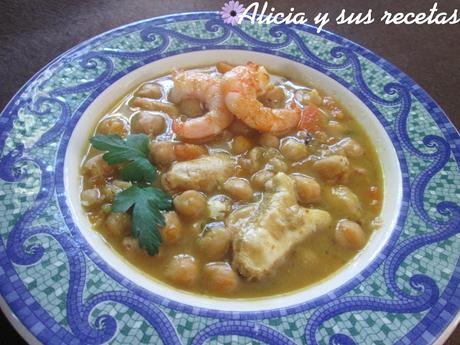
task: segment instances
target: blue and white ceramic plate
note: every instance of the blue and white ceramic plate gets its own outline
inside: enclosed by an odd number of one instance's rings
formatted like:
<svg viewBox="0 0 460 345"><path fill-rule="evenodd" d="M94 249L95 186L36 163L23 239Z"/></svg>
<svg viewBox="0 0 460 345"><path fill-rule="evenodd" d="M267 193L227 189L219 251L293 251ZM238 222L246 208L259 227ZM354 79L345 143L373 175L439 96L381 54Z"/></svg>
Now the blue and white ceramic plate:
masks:
<svg viewBox="0 0 460 345"><path fill-rule="evenodd" d="M426 93L404 74L381 58L354 43L330 33L317 34L315 28L307 26L271 26L246 23L236 26L225 24L217 13L191 13L157 18L129 25L104 34L82 44L53 61L30 80L9 103L0 116L0 285L2 308L19 331L30 343L61 344L256 344L424 344L441 343L458 320L460 305L460 137L443 112ZM116 255L89 225L78 202L78 168L83 147L100 114L117 99L139 83L174 67L211 64L220 60L241 63L252 60L288 75L302 75L339 100L371 133L384 168L385 190L381 229L374 234L366 248L347 266L329 279L299 292L256 300L230 300L197 296L169 288L146 277Z"/></svg>

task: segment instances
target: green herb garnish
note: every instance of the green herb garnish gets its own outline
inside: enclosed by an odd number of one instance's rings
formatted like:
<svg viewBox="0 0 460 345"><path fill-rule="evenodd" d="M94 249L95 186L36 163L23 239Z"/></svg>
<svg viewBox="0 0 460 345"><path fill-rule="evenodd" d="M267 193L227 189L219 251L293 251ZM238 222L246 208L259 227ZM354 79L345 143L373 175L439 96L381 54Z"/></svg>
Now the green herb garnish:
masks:
<svg viewBox="0 0 460 345"><path fill-rule="evenodd" d="M103 156L104 160L111 165L123 163L125 164L121 171L121 175L124 180L137 182L143 185L134 185L116 194L112 207L112 212L126 212L130 211L132 215L131 235L139 240L139 246L147 251L149 255L153 255L157 254L162 241L160 230L165 224L165 220L163 215L160 211L172 209L172 201L171 196L159 189L149 186L154 180L156 176L156 168L149 160L149 137L143 134L130 134L124 141L119 135L97 135L90 139L91 144L97 149L103 151L107 151Z"/></svg>
<svg viewBox="0 0 460 345"><path fill-rule="evenodd" d="M156 175L156 167L149 162L149 139L147 135L143 134L130 134L124 141L119 135L97 135L90 139L91 144L97 149L103 151L108 151L103 156L104 160L111 165L122 163L128 163L121 171L121 175L124 180L143 182L153 182Z"/></svg>
<svg viewBox="0 0 460 345"><path fill-rule="evenodd" d="M149 255L154 255L158 253L158 248L161 244L162 240L159 228L165 225L164 217L159 210L168 210L172 208L172 200L170 196L161 190L153 187L144 187L132 186L116 195L113 205L113 212L126 212L132 208L132 223L131 230L133 237L139 239L139 245L147 250Z"/></svg>

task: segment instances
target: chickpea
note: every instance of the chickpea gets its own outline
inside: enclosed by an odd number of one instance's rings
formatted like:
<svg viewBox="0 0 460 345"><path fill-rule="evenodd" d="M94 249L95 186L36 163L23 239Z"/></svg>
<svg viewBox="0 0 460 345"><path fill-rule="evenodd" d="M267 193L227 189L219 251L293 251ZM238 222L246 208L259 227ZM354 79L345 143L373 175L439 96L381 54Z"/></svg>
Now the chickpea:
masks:
<svg viewBox="0 0 460 345"><path fill-rule="evenodd" d="M110 166L103 158L103 154L99 154L87 160L83 166L83 174L91 177L97 180L98 182L102 182L105 178L109 177L114 174L115 170L115 166Z"/></svg>
<svg viewBox="0 0 460 345"><path fill-rule="evenodd" d="M274 158L269 159L266 166L267 169L276 172L287 172L288 168L288 167L285 161L282 159L278 157L274 157Z"/></svg>
<svg viewBox="0 0 460 345"><path fill-rule="evenodd" d="M260 147L255 147L248 152L247 158L240 158L238 161L239 165L245 170L250 171L248 172L253 173L260 169L263 159L263 154L264 150Z"/></svg>
<svg viewBox="0 0 460 345"><path fill-rule="evenodd" d="M362 206L360 201L356 194L351 191L348 187L341 185L330 188L326 188L325 191L324 196L326 203L340 211L341 214L347 217L351 217L353 219L359 219L362 214Z"/></svg>
<svg viewBox="0 0 460 345"><path fill-rule="evenodd" d="M336 120L341 121L345 120L346 118L345 113L344 115L343 111L338 108L335 108L335 109L331 111L331 113Z"/></svg>
<svg viewBox="0 0 460 345"><path fill-rule="evenodd" d="M137 251L141 250L140 249L138 239L136 239L130 236L128 236L123 238L122 243L126 250L130 252Z"/></svg>
<svg viewBox="0 0 460 345"><path fill-rule="evenodd" d="M197 99L185 99L181 101L180 101L178 105L179 111L182 114L187 116L188 117L196 117L200 116L204 114L204 109L202 103Z"/></svg>
<svg viewBox="0 0 460 345"><path fill-rule="evenodd" d="M349 173L350 169L350 165L348 160L345 156L339 155L333 155L321 159L317 161L313 164L313 168L325 179L335 181L339 180L346 179Z"/></svg>
<svg viewBox="0 0 460 345"><path fill-rule="evenodd" d="M238 164L239 168L238 169L241 173L238 174L238 176L245 173L253 173L258 170L259 166L254 164L250 159L240 157L238 160Z"/></svg>
<svg viewBox="0 0 460 345"><path fill-rule="evenodd" d="M279 144L279 139L275 135L268 133L264 133L259 137L259 141L260 145L267 147L269 147L278 148Z"/></svg>
<svg viewBox="0 0 460 345"><path fill-rule="evenodd" d="M305 144L293 138L288 138L282 142L281 147L280 149L282 154L288 159L292 161L298 161L303 159L307 157L308 153L308 152L307 148Z"/></svg>
<svg viewBox="0 0 460 345"><path fill-rule="evenodd" d="M231 244L232 238L231 233L228 229L223 226L217 226L205 230L204 234L200 236L197 240L197 244L200 250L208 260L220 260L225 256L229 249Z"/></svg>
<svg viewBox="0 0 460 345"><path fill-rule="evenodd" d="M104 197L103 196L98 188L90 188L92 189L87 189L81 192L80 199L81 197L81 205L88 208L93 207L99 205L104 201Z"/></svg>
<svg viewBox="0 0 460 345"><path fill-rule="evenodd" d="M232 199L225 195L216 195L211 197L208 201L209 218L216 220L223 220L226 216L226 215L230 213L232 204Z"/></svg>
<svg viewBox="0 0 460 345"><path fill-rule="evenodd" d="M244 221L250 217L256 212L257 206L253 204L245 206L235 210L226 218L225 223L226 224L228 228L237 228L242 221Z"/></svg>
<svg viewBox="0 0 460 345"><path fill-rule="evenodd" d="M176 160L174 148L174 143L167 141L162 141L160 142L151 142L150 147L150 159L155 163L161 165L166 166L170 164L175 160Z"/></svg>
<svg viewBox="0 0 460 345"><path fill-rule="evenodd" d="M150 84L145 84L141 87L137 93L138 96L143 97L155 99L158 99L162 97L162 89L160 85L156 84L148 83Z"/></svg>
<svg viewBox="0 0 460 345"><path fill-rule="evenodd" d="M308 204L320 201L321 197L321 188L318 182L314 178L307 176L299 174L294 174L290 176L294 179L296 188L297 196L298 199L301 203Z"/></svg>
<svg viewBox="0 0 460 345"><path fill-rule="evenodd" d="M112 183L115 187L121 190L124 190L129 188L132 187L132 182L115 179Z"/></svg>
<svg viewBox="0 0 460 345"><path fill-rule="evenodd" d="M128 122L123 118L119 116L111 116L102 120L99 124L97 130L97 134L110 135L116 134L122 137L126 136L129 130Z"/></svg>
<svg viewBox="0 0 460 345"><path fill-rule="evenodd" d="M165 226L161 230L161 235L164 243L169 245L177 243L181 239L182 235L182 225L176 212L171 211L164 214L165 222Z"/></svg>
<svg viewBox="0 0 460 345"><path fill-rule="evenodd" d="M313 103L318 106L321 105L322 101L323 101L322 98L319 93L316 89L312 89L310 92L310 98Z"/></svg>
<svg viewBox="0 0 460 345"><path fill-rule="evenodd" d="M135 133L143 133L151 136L155 136L163 133L166 127L166 122L163 116L149 113L150 112L141 111L140 113L134 116L131 122L132 131Z"/></svg>
<svg viewBox="0 0 460 345"><path fill-rule="evenodd" d="M112 233L119 236L129 234L131 227L131 215L127 213L123 213L111 212L105 222L107 229Z"/></svg>
<svg viewBox="0 0 460 345"><path fill-rule="evenodd" d="M106 183L105 185L101 187L101 193L104 199L104 201L109 202L113 202L113 201L118 193L122 191L122 189L112 183Z"/></svg>
<svg viewBox="0 0 460 345"><path fill-rule="evenodd" d="M286 96L283 88L278 86L272 86L261 96L260 100L265 106L273 108L282 108L285 106Z"/></svg>
<svg viewBox="0 0 460 345"><path fill-rule="evenodd" d="M253 191L249 183L246 179L233 177L228 179L223 185L224 191L234 199L237 200L241 200L248 201L252 199L253 195Z"/></svg>
<svg viewBox="0 0 460 345"><path fill-rule="evenodd" d="M365 245L366 239L364 232L360 225L356 222L345 219L341 219L337 224L335 232L335 238L338 243L342 246L346 248L356 250L361 249Z"/></svg>
<svg viewBox="0 0 460 345"><path fill-rule="evenodd" d="M274 192L274 188L273 179L271 179L267 181L264 186L264 189L269 192Z"/></svg>
<svg viewBox="0 0 460 345"><path fill-rule="evenodd" d="M254 174L251 178L252 185L256 188L260 190L264 188L266 182L271 179L275 175L272 171L263 169L259 171Z"/></svg>
<svg viewBox="0 0 460 345"><path fill-rule="evenodd" d="M246 152L250 150L253 146L251 140L244 136L236 136L232 141L232 152L235 154L241 154Z"/></svg>
<svg viewBox="0 0 460 345"><path fill-rule="evenodd" d="M282 158L282 156L279 150L275 148L270 148L272 147L264 149L262 148L261 147L262 155L262 159L265 161L267 161L272 158Z"/></svg>
<svg viewBox="0 0 460 345"><path fill-rule="evenodd" d="M178 285L185 286L191 286L196 280L198 276L198 268L194 257L190 255L186 254L181 254L173 256L166 266L164 273L165 277L174 283Z"/></svg>
<svg viewBox="0 0 460 345"><path fill-rule="evenodd" d="M228 129L235 135L242 135L248 137L252 136L255 132L256 131L245 124L245 123L240 120L237 119L232 122Z"/></svg>
<svg viewBox="0 0 460 345"><path fill-rule="evenodd" d="M349 157L359 157L363 155L364 154L364 150L362 146L354 140L349 138L344 144L343 147L345 154Z"/></svg>
<svg viewBox="0 0 460 345"><path fill-rule="evenodd" d="M175 208L181 215L192 218L197 218L203 215L207 208L207 198L201 193L197 191L193 190L189 190L182 193L175 197L173 202Z"/></svg>
<svg viewBox="0 0 460 345"><path fill-rule="evenodd" d="M252 161L258 163L262 160L264 152L264 149L260 147L256 147L252 149L251 149L248 154L248 158Z"/></svg>
<svg viewBox="0 0 460 345"><path fill-rule="evenodd" d="M229 294L233 292L238 286L239 282L239 278L237 274L227 262L213 262L205 265L203 269L203 273L207 284L211 289L219 293L225 294Z"/></svg>

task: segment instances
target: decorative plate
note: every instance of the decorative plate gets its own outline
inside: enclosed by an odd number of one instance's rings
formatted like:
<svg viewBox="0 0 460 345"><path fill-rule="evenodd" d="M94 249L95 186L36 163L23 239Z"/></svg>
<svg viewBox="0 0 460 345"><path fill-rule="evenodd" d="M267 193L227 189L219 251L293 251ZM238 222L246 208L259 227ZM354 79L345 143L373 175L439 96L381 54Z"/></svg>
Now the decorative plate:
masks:
<svg viewBox="0 0 460 345"><path fill-rule="evenodd" d="M427 94L408 77L381 58L348 40L327 32L319 34L310 26L274 26L243 23L237 26L225 25L217 13L190 13L155 18L116 29L83 43L54 60L37 74L16 94L0 116L0 278L1 306L19 332L31 343L59 344L236 344L429 344L441 342L457 320L460 307L460 137L443 112ZM85 222L78 210L78 157L97 116L115 99L144 79L178 65L198 65L227 58L236 61L256 60L280 68L301 70L353 110L374 136L385 171L384 226L351 264L325 282L297 293L258 300L233 301L197 296L170 289L145 277L114 254Z"/></svg>

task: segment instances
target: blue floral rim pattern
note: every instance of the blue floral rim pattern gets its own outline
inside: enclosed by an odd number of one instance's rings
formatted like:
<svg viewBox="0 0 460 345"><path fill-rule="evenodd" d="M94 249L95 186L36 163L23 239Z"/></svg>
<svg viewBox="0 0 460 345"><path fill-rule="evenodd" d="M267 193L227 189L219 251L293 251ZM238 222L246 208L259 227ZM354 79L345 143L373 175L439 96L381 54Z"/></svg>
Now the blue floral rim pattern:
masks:
<svg viewBox="0 0 460 345"><path fill-rule="evenodd" d="M13 312L39 341L49 344L82 344L123 343L137 332L149 333L140 329L123 333L123 326L130 325L122 315L133 311L141 324L149 326L154 332L140 342L148 343L160 339L167 344L193 343L200 344L217 337L239 336L270 344L322 343L357 344L366 332L357 332L364 326L373 327L383 343L389 339L384 326L375 324L374 319L384 315L400 315L398 321L408 329L390 342L405 344L432 344L460 310L460 263L459 254L460 209L455 182L459 182L460 154L460 137L439 106L419 87L399 70L371 52L328 31L317 35L315 28L308 26L252 26L246 23L240 27L224 24L216 13L202 12L159 17L122 27L85 42L54 60L27 83L6 107L0 117L0 179L3 183L0 187L0 212L8 222L2 223L0 242L0 293ZM287 58L312 67L334 79L349 89L369 107L381 122L394 144L401 166L403 178L403 201L396 228L382 252L361 274L330 293L289 308L257 312L229 312L196 308L161 297L136 285L111 268L86 242L75 225L68 209L63 180L63 163L68 141L79 118L92 101L111 84L133 70L160 58L203 49L236 49L262 52ZM67 290L57 311L44 305L39 289L27 284L28 267L42 266L50 249L39 240L43 236L57 243L65 257ZM400 273L419 257L430 258L424 250L431 245L455 253L444 279L421 272ZM29 165L38 169L40 183L33 197L17 215L5 198L7 188L18 188L29 175L24 167ZM26 112L48 120L30 131L42 131L31 145L26 137L31 133L17 131L17 126ZM60 227L46 224L46 211L52 205L59 207ZM103 276L114 282L112 286L104 285L88 293L90 282ZM412 118L420 112L425 113L432 125L413 125ZM63 75L68 68L82 77L68 84ZM433 188L434 180L442 200L427 198L427 191ZM382 75L384 83L370 79L373 69ZM118 314L114 316L107 311L108 305L117 305ZM370 316L367 321L350 317L357 313ZM385 292L371 286L380 281ZM411 231L419 223L425 231ZM179 314L188 316L179 321L173 319ZM454 190L444 191L453 181ZM330 43L330 49L317 48ZM129 41L140 40L137 47ZM362 285L372 287L361 292Z"/></svg>

